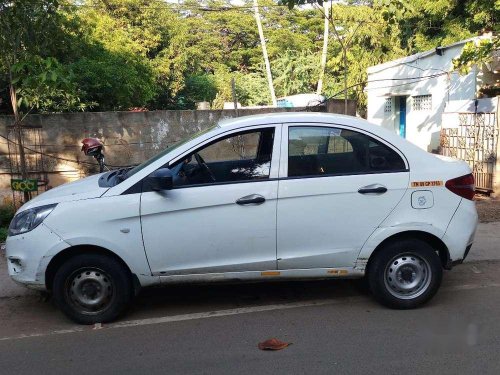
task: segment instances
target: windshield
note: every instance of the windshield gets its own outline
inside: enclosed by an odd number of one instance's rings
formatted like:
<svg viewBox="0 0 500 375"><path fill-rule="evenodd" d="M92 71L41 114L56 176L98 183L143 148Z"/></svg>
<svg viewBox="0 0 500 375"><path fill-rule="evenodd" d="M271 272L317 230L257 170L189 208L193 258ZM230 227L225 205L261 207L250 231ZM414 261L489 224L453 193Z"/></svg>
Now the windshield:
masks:
<svg viewBox="0 0 500 375"><path fill-rule="evenodd" d="M126 178L131 176L168 154L182 145L216 128L216 126L213 126L206 129L196 133L195 134L180 141L167 148L158 154L144 162L129 170L126 174Z"/></svg>

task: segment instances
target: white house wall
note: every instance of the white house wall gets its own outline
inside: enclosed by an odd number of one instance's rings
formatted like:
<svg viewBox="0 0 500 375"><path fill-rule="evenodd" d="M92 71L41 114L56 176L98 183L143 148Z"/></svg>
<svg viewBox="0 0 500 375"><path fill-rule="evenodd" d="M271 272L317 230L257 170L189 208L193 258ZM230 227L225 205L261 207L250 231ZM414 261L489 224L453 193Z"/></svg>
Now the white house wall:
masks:
<svg viewBox="0 0 500 375"><path fill-rule="evenodd" d="M398 133L399 129L398 96L407 96L406 103L406 138L428 152L438 149L442 114L448 101L474 99L477 85L476 70L465 76L461 76L456 73L448 73L452 67L452 59L460 56L464 43L445 48L441 56L437 55L434 51L426 52L391 62L368 68L368 83L366 89L368 100L367 120ZM430 110L417 111L412 108L413 97L420 95L431 95L432 106ZM384 111L385 102L388 97L392 97L392 112L388 113Z"/></svg>

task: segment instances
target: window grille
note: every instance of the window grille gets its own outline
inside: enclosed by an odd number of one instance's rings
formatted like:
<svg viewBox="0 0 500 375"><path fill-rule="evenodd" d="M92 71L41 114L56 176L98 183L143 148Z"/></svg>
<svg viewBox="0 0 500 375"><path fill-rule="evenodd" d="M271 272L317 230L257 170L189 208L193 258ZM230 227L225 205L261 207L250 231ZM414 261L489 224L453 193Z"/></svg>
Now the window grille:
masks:
<svg viewBox="0 0 500 375"><path fill-rule="evenodd" d="M388 97L390 98L386 98L384 106L384 112L387 113L392 113L392 97Z"/></svg>
<svg viewBox="0 0 500 375"><path fill-rule="evenodd" d="M428 111L432 109L432 96L430 95L419 95L417 96L413 96L412 99L412 110L419 111Z"/></svg>

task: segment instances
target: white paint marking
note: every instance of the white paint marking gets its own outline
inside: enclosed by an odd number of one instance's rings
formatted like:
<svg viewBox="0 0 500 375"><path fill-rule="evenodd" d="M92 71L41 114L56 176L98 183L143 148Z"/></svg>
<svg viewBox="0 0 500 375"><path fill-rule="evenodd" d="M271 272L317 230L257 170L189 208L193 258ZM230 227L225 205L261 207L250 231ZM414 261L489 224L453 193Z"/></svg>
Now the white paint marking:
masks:
<svg viewBox="0 0 500 375"><path fill-rule="evenodd" d="M207 312L168 316L120 322L109 325L107 328L119 328L139 326L155 324L175 322L181 321L201 319L219 317L251 313L298 308L302 307L319 306L334 304L343 303L349 300L350 302L362 300L362 297L346 297L348 298L336 299L317 300L284 304L278 304L258 306L240 308Z"/></svg>
<svg viewBox="0 0 500 375"><path fill-rule="evenodd" d="M350 297L335 299L325 299L283 304L277 304L258 306L240 308L205 312L188 314L177 315L126 321L109 324L102 328L102 330L111 329L132 327L175 322L210 318L269 311L304 307L319 306L349 302L356 302L365 298L364 297ZM93 325L91 329L85 326L77 326L73 328L62 330L51 331L44 333L24 334L16 336L4 337L0 338L0 341L55 335L82 332L95 330Z"/></svg>
<svg viewBox="0 0 500 375"><path fill-rule="evenodd" d="M160 317L126 321L114 323L105 326L101 326L102 330L124 328L176 322L212 318L262 312L297 308L349 303L361 301L367 298L363 296L347 297L335 299L323 299L300 302L247 307L223 310ZM94 330L94 326L91 328L84 326L75 326L74 328L51 331L44 333L23 334L15 336L5 337L0 338L1 341L39 337L84 332L88 332ZM500 283L489 283L487 284L468 284L440 288L441 292L449 292L490 288L500 288Z"/></svg>
<svg viewBox="0 0 500 375"><path fill-rule="evenodd" d="M480 284L482 285L472 284L460 285L442 288L440 289L443 291L454 291L471 290L489 288L491 287L496 288L500 287L500 283L489 283L487 284Z"/></svg>
<svg viewBox="0 0 500 375"><path fill-rule="evenodd" d="M481 271L474 265L470 267L472 271L476 274L480 274L483 272Z"/></svg>

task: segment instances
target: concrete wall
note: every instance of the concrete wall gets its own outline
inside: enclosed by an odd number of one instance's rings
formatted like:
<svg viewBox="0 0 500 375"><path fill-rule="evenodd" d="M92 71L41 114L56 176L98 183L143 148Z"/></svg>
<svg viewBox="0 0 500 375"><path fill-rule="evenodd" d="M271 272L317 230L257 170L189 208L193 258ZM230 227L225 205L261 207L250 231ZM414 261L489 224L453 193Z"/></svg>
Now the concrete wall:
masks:
<svg viewBox="0 0 500 375"><path fill-rule="evenodd" d="M119 112L97 112L39 115L31 115L26 118L24 125L41 127L41 149L44 153L67 159L83 162L79 163L57 159L45 156L43 160L50 188L97 172L97 165L93 158L85 156L81 151L81 140L87 137L98 137L105 145L106 164L114 166L123 166L141 163L177 141L214 125L223 119L235 117L235 110L186 110L181 111ZM0 196L11 197L8 150L6 139L0 139ZM277 112L301 111L305 108L266 108L262 109L238 109L238 116ZM313 108L315 110L344 113L344 100L330 100L327 106ZM9 126L13 124L13 118L9 116L0 116L0 135L6 136ZM354 115L356 108L355 101L348 101L348 114ZM29 142L24 145L30 148L37 148Z"/></svg>

